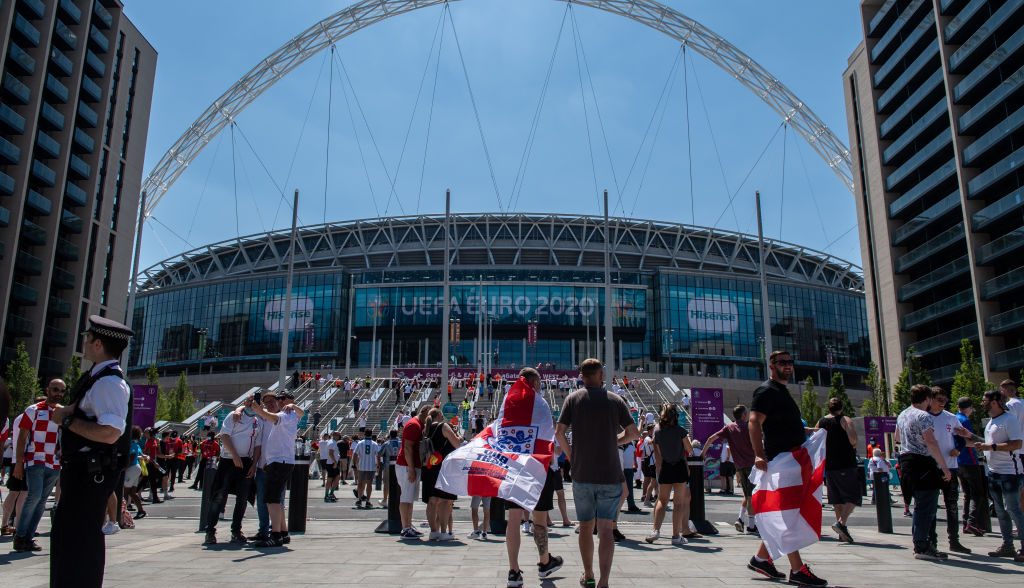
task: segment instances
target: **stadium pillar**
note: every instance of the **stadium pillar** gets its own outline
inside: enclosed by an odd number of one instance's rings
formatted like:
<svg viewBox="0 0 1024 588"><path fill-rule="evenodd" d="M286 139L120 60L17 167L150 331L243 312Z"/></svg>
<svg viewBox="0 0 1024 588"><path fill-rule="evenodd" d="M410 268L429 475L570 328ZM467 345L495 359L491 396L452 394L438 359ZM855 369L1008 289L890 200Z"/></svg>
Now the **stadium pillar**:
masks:
<svg viewBox="0 0 1024 588"><path fill-rule="evenodd" d="M442 357L440 387L442 393L447 390L449 379L449 369L450 289L449 279L450 261L450 188L446 193L444 228L444 240L443 289L443 315L442 322L441 353Z"/></svg>
<svg viewBox="0 0 1024 588"><path fill-rule="evenodd" d="M611 238L608 202L608 193L605 189L604 194L604 256L605 290L604 319L605 342L604 349L605 386L610 388L614 376L615 364L612 318L612 294L610 264Z"/></svg>

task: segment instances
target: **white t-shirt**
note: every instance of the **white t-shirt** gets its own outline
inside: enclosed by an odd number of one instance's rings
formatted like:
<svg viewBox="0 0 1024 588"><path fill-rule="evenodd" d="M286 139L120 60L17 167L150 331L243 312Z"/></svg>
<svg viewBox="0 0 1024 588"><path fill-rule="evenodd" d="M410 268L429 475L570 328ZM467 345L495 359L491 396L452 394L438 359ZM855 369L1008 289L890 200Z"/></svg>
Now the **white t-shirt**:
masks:
<svg viewBox="0 0 1024 588"><path fill-rule="evenodd" d="M1006 403L1007 411L1016 417L1020 426L1022 433L1024 433L1024 401L1017 397L1009 399ZM1019 450L1015 451L1016 454L1020 455L1024 454L1024 446Z"/></svg>
<svg viewBox="0 0 1024 588"><path fill-rule="evenodd" d="M651 425L655 424L656 420L656 415L652 412L648 411L645 415L645 424L647 425Z"/></svg>
<svg viewBox="0 0 1024 588"><path fill-rule="evenodd" d="M353 458L358 455L358 470L364 472L375 471L377 466L376 458L381 446L371 439L363 439L356 443L352 450Z"/></svg>
<svg viewBox="0 0 1024 588"><path fill-rule="evenodd" d="M254 416L249 416L243 413L238 421L230 414L222 423L218 436L225 435L229 436L239 458L253 458L255 447L262 445L261 421ZM226 459L232 459L232 455L223 442L221 448L220 457Z"/></svg>
<svg viewBox="0 0 1024 588"><path fill-rule="evenodd" d="M878 458L872 457L868 463L868 472L872 477L874 473L889 473L890 467L888 461L883 458Z"/></svg>
<svg viewBox="0 0 1024 588"><path fill-rule="evenodd" d="M339 452L337 444L333 440L329 439L325 441L322 440L319 447L319 457L327 463L332 465L336 463ZM333 448L333 456L330 454Z"/></svg>
<svg viewBox="0 0 1024 588"><path fill-rule="evenodd" d="M630 469L634 469L635 457L635 444L632 442L623 447L619 447L620 459L622 470Z"/></svg>
<svg viewBox="0 0 1024 588"><path fill-rule="evenodd" d="M952 457L948 454L955 448L954 435L954 431L962 426L956 416L947 411L943 410L939 415L932 415L934 419L934 432L940 452L944 456L947 468L951 470L958 468L958 461L957 457Z"/></svg>
<svg viewBox="0 0 1024 588"><path fill-rule="evenodd" d="M263 448L260 459L258 463L258 468L263 468L268 463L267 458L266 449L270 434L274 428L272 423L257 416L261 423L261 445Z"/></svg>
<svg viewBox="0 0 1024 588"><path fill-rule="evenodd" d="M295 443L299 418L296 412L280 412L278 422L273 424L267 440L263 447L264 463L272 463L277 462L295 464Z"/></svg>
<svg viewBox="0 0 1024 588"><path fill-rule="evenodd" d="M989 445L993 443L1005 443L1011 440L1023 439L1020 424L1010 412L1005 412L999 416L990 420L985 429L985 444ZM985 450L986 458L989 472L1008 475L1019 474L1019 461L1012 453L1005 451L997 451Z"/></svg>

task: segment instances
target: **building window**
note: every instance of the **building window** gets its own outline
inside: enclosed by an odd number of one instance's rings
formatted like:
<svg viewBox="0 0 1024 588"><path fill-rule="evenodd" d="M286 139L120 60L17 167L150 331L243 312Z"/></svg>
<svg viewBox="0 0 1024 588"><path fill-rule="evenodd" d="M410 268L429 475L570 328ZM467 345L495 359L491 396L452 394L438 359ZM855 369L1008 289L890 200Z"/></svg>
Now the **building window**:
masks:
<svg viewBox="0 0 1024 588"><path fill-rule="evenodd" d="M114 197L112 205L112 209L110 229L116 232L119 218L119 209L123 184L125 165L123 161L119 163L115 187Z"/></svg>
<svg viewBox="0 0 1024 588"><path fill-rule="evenodd" d="M110 139L113 131L115 109L117 101L117 94L120 78L120 70L122 61L125 36L123 32L119 34L119 37L114 67L112 75L111 89L106 119L106 128L104 134L104 144L109 147L110 143Z"/></svg>
<svg viewBox="0 0 1024 588"><path fill-rule="evenodd" d="M112 264L113 266L113 258L116 236L110 233L108 242L105 262L104 267L104 277L100 299L100 304L104 306L108 304L108 298Z"/></svg>
<svg viewBox="0 0 1024 588"><path fill-rule="evenodd" d="M127 102L125 110L125 119L122 134L121 157L124 160L129 140L130 130L134 101L135 90L138 70L140 51L136 48L134 55Z"/></svg>
<svg viewBox="0 0 1024 588"><path fill-rule="evenodd" d="M104 186L106 179L106 175L108 155L108 149L102 149L101 161L97 180L94 204L93 219L98 221L102 212L103 194Z"/></svg>

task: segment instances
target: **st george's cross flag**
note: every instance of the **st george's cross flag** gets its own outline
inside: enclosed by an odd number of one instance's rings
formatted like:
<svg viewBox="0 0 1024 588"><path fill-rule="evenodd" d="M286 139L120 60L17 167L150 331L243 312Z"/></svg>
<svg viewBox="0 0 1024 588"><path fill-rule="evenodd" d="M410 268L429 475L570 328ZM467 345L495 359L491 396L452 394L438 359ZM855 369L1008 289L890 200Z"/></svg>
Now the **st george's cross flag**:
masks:
<svg viewBox="0 0 1024 588"><path fill-rule="evenodd" d="M452 494L464 496L498 497L530 510L536 506L543 488L553 452L554 427L550 408L539 391L533 390L524 377L520 377L505 396L498 418L467 444L457 449L444 458L438 478L437 488Z"/></svg>
<svg viewBox="0 0 1024 588"><path fill-rule="evenodd" d="M822 490L825 459L825 430L818 430L803 445L794 451L780 453L769 462L766 471L755 469L750 478L755 485L752 497L753 510L758 531L771 557L776 559L814 544L820 539L822 520Z"/></svg>

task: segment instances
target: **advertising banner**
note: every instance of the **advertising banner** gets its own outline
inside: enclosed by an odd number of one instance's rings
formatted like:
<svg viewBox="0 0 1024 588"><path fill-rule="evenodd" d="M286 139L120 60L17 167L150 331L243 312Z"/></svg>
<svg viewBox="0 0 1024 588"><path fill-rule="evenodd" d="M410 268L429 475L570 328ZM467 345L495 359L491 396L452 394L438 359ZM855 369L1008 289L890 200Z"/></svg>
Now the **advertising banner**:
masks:
<svg viewBox="0 0 1024 588"><path fill-rule="evenodd" d="M722 389L712 388L691 388L691 399L692 437L704 443L709 436L721 429L724 425L723 411L724 407L724 395Z"/></svg>
<svg viewBox="0 0 1024 588"><path fill-rule="evenodd" d="M151 427L155 424L158 397L158 386L154 385L133 385L133 425L138 426L144 429Z"/></svg>

